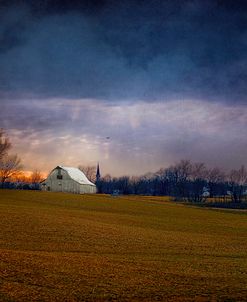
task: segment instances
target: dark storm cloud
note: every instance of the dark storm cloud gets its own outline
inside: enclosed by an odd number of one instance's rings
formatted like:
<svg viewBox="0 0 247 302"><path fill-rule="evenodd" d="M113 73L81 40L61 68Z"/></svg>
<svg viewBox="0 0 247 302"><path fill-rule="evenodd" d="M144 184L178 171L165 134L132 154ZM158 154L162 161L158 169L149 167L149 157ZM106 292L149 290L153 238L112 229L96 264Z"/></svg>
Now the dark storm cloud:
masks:
<svg viewBox="0 0 247 302"><path fill-rule="evenodd" d="M112 100L131 100L135 99L152 100L191 98L210 100L220 100L232 102L246 102L247 82L247 12L245 2L233 1L73 1L12 1L10 6L7 1L1 1L0 8L1 19L0 36L0 90L2 95L17 98L21 95L27 97L43 97L92 98Z"/></svg>

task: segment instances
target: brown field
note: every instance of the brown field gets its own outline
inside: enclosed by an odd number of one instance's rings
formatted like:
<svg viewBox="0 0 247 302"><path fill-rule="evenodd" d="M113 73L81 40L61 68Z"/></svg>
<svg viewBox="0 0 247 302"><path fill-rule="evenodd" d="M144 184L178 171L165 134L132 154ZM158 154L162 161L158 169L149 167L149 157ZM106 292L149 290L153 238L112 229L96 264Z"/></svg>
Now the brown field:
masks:
<svg viewBox="0 0 247 302"><path fill-rule="evenodd" d="M0 190L0 301L247 301L247 212L204 209L186 206L169 202L169 198L132 196L126 197L117 197L93 195L77 195L58 193Z"/></svg>

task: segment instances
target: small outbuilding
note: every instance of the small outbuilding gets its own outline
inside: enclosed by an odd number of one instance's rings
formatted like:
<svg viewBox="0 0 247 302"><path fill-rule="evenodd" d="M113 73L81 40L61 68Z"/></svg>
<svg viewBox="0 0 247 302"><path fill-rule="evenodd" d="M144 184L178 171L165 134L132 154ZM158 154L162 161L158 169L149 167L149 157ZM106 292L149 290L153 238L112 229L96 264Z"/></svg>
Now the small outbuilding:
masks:
<svg viewBox="0 0 247 302"><path fill-rule="evenodd" d="M46 191L63 192L67 192L81 194L92 194L97 192L96 185L89 181L83 172L77 168L71 167L58 166L53 169L45 180L41 182L41 190Z"/></svg>

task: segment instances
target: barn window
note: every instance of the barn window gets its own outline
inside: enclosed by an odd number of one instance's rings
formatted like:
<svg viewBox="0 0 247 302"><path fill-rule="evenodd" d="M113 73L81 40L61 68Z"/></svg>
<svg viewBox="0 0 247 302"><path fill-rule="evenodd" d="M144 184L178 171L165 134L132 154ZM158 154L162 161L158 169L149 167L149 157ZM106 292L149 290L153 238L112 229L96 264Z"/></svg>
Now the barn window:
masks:
<svg viewBox="0 0 247 302"><path fill-rule="evenodd" d="M61 173L61 169L58 169L57 179L62 179L63 177Z"/></svg>

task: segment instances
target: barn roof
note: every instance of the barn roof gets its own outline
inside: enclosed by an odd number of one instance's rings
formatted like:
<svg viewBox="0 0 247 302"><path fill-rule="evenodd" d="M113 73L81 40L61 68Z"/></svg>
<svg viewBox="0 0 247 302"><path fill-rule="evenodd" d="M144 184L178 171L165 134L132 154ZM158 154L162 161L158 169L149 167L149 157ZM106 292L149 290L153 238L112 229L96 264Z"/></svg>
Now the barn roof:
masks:
<svg viewBox="0 0 247 302"><path fill-rule="evenodd" d="M59 166L56 168L60 168L66 171L72 179L81 184L90 185L94 186L96 185L91 182L90 182L83 172L77 168L71 167Z"/></svg>

